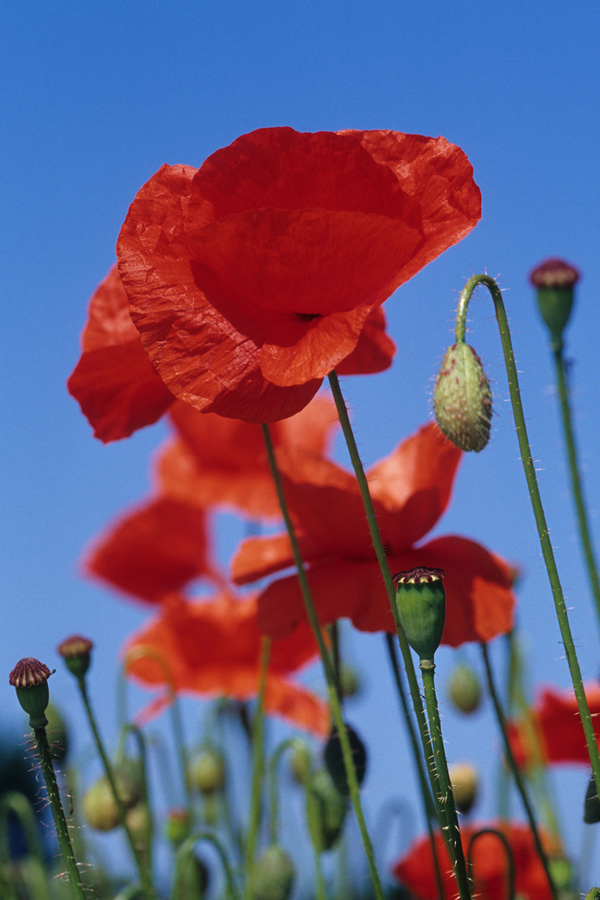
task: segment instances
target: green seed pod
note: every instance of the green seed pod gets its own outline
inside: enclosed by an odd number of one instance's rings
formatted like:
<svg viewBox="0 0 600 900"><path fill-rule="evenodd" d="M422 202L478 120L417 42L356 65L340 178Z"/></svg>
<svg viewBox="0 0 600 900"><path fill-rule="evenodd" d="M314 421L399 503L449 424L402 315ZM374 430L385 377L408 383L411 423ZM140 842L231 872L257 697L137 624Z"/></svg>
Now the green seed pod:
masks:
<svg viewBox="0 0 600 900"><path fill-rule="evenodd" d="M470 665L463 663L459 663L452 672L448 684L448 695L455 708L465 714L470 714L476 711L481 704L482 692L481 684L477 675Z"/></svg>
<svg viewBox="0 0 600 900"><path fill-rule="evenodd" d="M350 791L344 762L341 744L337 728L334 727L325 746L324 753L325 765L338 791L345 796L349 796ZM346 728L350 745L355 772L359 787L362 783L366 774L367 756L365 745L352 727L346 724Z"/></svg>
<svg viewBox="0 0 600 900"><path fill-rule="evenodd" d="M59 654L63 657L70 672L77 678L83 678L89 668L93 646L93 642L87 638L77 635L73 635L62 641L57 648Z"/></svg>
<svg viewBox="0 0 600 900"><path fill-rule="evenodd" d="M17 698L21 706L29 716L29 723L32 728L44 728L48 723L45 713L49 703L49 690L47 681L52 673L49 668L38 660L30 657L21 659L9 675L9 684L16 688Z"/></svg>
<svg viewBox="0 0 600 900"><path fill-rule="evenodd" d="M444 435L462 450L479 452L484 449L489 440L492 412L492 397L491 390L480 360L473 348L462 341L448 348L444 357L434 388L434 410L437 423Z"/></svg>
<svg viewBox="0 0 600 900"><path fill-rule="evenodd" d="M399 616L410 646L418 655L421 661L431 661L441 641L445 620L446 595L442 580L446 573L441 569L417 567L406 572L397 573L393 578L396 585L396 602Z"/></svg>
<svg viewBox="0 0 600 900"><path fill-rule="evenodd" d="M206 748L199 753L191 763L190 774L191 783L202 795L209 795L224 789L226 778L225 761L223 755L214 749Z"/></svg>
<svg viewBox="0 0 600 900"><path fill-rule="evenodd" d="M290 857L279 845L273 844L265 849L261 856L256 861L252 875L252 895L255 900L288 900L292 892L296 874L294 866Z"/></svg>
<svg viewBox="0 0 600 900"><path fill-rule="evenodd" d="M469 763L457 763L449 766L449 772L453 795L456 807L459 812L466 815L472 808L477 798L479 786L479 782L477 772L473 765Z"/></svg>
<svg viewBox="0 0 600 900"><path fill-rule="evenodd" d="M337 790L327 770L320 770L312 775L307 786L307 817L313 842L319 852L330 850L335 844L340 836L347 811L347 799ZM314 819L311 813L310 804L314 804Z"/></svg>
<svg viewBox="0 0 600 900"><path fill-rule="evenodd" d="M563 331L571 315L574 297L574 287L579 279L579 272L574 266L558 258L552 258L537 266L530 274L530 282L536 288L539 308L542 316L551 333L553 348L558 350L562 345L562 337Z"/></svg>

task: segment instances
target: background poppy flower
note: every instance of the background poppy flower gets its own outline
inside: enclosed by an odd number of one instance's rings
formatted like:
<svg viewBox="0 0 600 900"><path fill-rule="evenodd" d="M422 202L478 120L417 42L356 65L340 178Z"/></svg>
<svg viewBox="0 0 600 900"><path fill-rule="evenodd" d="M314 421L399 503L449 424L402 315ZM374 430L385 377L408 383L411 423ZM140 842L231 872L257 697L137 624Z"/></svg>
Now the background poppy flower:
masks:
<svg viewBox="0 0 600 900"><path fill-rule="evenodd" d="M190 602L175 594L163 598L159 615L132 636L125 645L124 654L144 648L158 652L168 664L176 691L209 697L222 695L240 700L253 698L258 692L261 638L257 623L257 603L255 595L240 599L225 591L209 599ZM320 737L328 735L330 722L327 705L313 693L288 677L315 659L317 647L309 627L304 627L285 640L272 642L267 677L265 708L267 713L274 714ZM132 660L127 672L146 687L165 683L164 673L151 657ZM162 705L160 701L151 708L155 711Z"/></svg>
<svg viewBox="0 0 600 900"><path fill-rule="evenodd" d="M162 494L205 507L210 505L229 507L257 518L280 516L280 509L268 463L261 426L198 411L188 404L176 402L170 410L169 417L176 430L177 439L168 441L160 452L156 466L158 491ZM324 396L317 396L299 414L271 425L271 437L276 453L283 447L296 446L317 454L326 453L338 421L334 403Z"/></svg>
<svg viewBox="0 0 600 900"><path fill-rule="evenodd" d="M542 865L536 851L530 829L522 824L493 823L491 827L502 832L507 839L513 855L515 878L515 893L529 900L550 900L552 894ZM488 900L505 900L507 894L508 863L505 851L499 839L493 835L485 834L477 839L472 851L474 894ZM415 842L404 857L393 868L393 875L406 886L417 900L439 900L430 843L428 836ZM445 844L440 834L436 832L435 843L440 866L445 900L452 900L456 895L456 884ZM485 825L461 827L462 844L466 854L471 836Z"/></svg>
<svg viewBox="0 0 600 900"><path fill-rule="evenodd" d="M506 562L471 540L455 536L439 537L421 546L414 545L435 525L449 502L453 481L462 453L446 439L432 422L399 445L395 451L367 472L380 530L392 572L405 571L419 565L441 568L446 572L447 616L442 642L454 646L473 640L486 641L512 628L514 597L511 588L511 569ZM347 616L360 631L396 631L366 523L358 486L353 475L326 459L287 449L279 457L286 498L292 514L303 559L309 566L308 577L317 613L322 625ZM287 534L264 538L251 538L243 542L232 563L232 576L237 583L251 582L291 566L293 559ZM272 582L259 596L259 621L264 632L282 638L304 619L304 607L295 575Z"/></svg>
<svg viewBox="0 0 600 900"><path fill-rule="evenodd" d="M386 131L300 134L288 127L255 130L209 157L197 172L190 168L163 166L142 188L131 206L117 243L120 273L143 345L164 382L177 397L203 410L253 422L274 421L299 411L317 391L323 377L354 351L368 316L403 282L469 232L480 218L480 193L472 178L472 167L460 149L443 140Z"/></svg>
<svg viewBox="0 0 600 900"><path fill-rule="evenodd" d="M126 514L95 542L84 558L83 567L87 574L106 582L133 597L154 603L159 602L165 594L181 588L191 580L204 575L216 581L223 581L208 559L206 512L197 506L186 504L168 497L158 497Z"/></svg>
<svg viewBox="0 0 600 900"><path fill-rule="evenodd" d="M535 730L538 748L533 747L530 729L524 721L514 721L509 724L509 737L512 751L519 766L533 765L537 759L543 763L581 763L589 766L589 757L576 699L573 690L558 690L548 685L541 690L531 711L532 720L531 725ZM590 683L585 686L586 696L592 717L596 737L600 742L600 684Z"/></svg>
<svg viewBox="0 0 600 900"><path fill-rule="evenodd" d="M70 393L79 403L84 414L94 429L94 435L105 443L128 436L134 431L158 420L174 401L174 397L156 373L142 347L139 335L131 319L128 302L116 264L94 293L90 301L88 319L82 335L82 354L67 384Z"/></svg>

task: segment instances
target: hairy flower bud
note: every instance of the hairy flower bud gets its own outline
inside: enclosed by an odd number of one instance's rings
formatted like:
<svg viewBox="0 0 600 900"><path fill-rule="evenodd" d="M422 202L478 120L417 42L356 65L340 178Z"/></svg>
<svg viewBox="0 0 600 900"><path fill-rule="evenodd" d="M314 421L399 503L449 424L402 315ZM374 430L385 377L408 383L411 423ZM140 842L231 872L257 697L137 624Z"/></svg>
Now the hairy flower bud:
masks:
<svg viewBox="0 0 600 900"><path fill-rule="evenodd" d="M463 814L467 814L472 808L477 798L479 784L477 772L473 765L469 763L457 763L449 766L449 773L455 804L458 811Z"/></svg>
<svg viewBox="0 0 600 900"><path fill-rule="evenodd" d="M268 847L256 861L252 875L252 895L255 900L288 900L293 888L295 877L295 868L289 855L276 843Z"/></svg>
<svg viewBox="0 0 600 900"><path fill-rule="evenodd" d="M459 663L452 672L448 684L448 695L456 709L465 714L470 714L476 711L480 706L482 693L481 685L478 676L468 663Z"/></svg>
<svg viewBox="0 0 600 900"><path fill-rule="evenodd" d="M462 450L479 452L484 449L489 440L492 412L492 397L491 390L480 360L473 348L462 341L448 348L445 355L434 386L434 410L437 422L444 435Z"/></svg>
<svg viewBox="0 0 600 900"><path fill-rule="evenodd" d="M82 802L82 809L84 817L90 826L95 829L104 832L113 830L119 826L120 822L119 812L108 777L103 776L94 783L84 794ZM117 768L115 772L115 780L117 792L125 811L132 809L140 802L142 795L142 787L137 778L133 767L126 764Z"/></svg>
<svg viewBox="0 0 600 900"><path fill-rule="evenodd" d="M392 578L396 584L396 602L399 616L409 644L422 660L432 660L441 641L445 620L446 597L442 579L446 576L442 569L417 567L405 572L398 573Z"/></svg>
<svg viewBox="0 0 600 900"><path fill-rule="evenodd" d="M192 784L202 795L208 795L222 790L225 784L226 775L224 758L219 752L211 748L206 748L199 753L191 764L190 775Z"/></svg>
<svg viewBox="0 0 600 900"><path fill-rule="evenodd" d="M539 308L542 316L551 333L553 345L558 349L562 344L562 333L571 315L574 297L574 287L579 279L579 273L576 267L558 258L552 258L537 266L530 274L530 282L536 288Z"/></svg>
<svg viewBox="0 0 600 900"><path fill-rule="evenodd" d="M45 714L49 701L49 692L47 681L52 673L48 667L35 658L30 657L21 659L10 673L8 683L16 688L17 698L21 706L30 718L30 727L35 728L43 728L49 723Z"/></svg>

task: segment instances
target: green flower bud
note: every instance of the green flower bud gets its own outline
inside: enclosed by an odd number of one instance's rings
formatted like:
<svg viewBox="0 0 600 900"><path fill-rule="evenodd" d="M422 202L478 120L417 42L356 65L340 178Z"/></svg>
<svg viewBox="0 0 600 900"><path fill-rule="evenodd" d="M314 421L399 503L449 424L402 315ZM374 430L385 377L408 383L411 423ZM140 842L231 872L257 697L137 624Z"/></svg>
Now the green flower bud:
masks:
<svg viewBox="0 0 600 900"><path fill-rule="evenodd" d="M418 655L421 661L432 661L435 653L441 641L445 620L446 595L442 580L446 573L441 569L417 567L409 571L398 573L393 577L396 587L396 602L399 616L409 644Z"/></svg>
<svg viewBox="0 0 600 900"><path fill-rule="evenodd" d="M307 816L313 842L319 852L330 850L335 844L340 836L347 811L347 800L337 789L330 776L326 770L320 770L312 775L307 786ZM308 808L311 803L315 804L315 812L314 821Z"/></svg>
<svg viewBox="0 0 600 900"><path fill-rule="evenodd" d="M342 663L340 670L340 686L341 694L344 699L354 697L360 692L361 686L359 677L357 671L352 667L346 664Z"/></svg>
<svg viewBox="0 0 600 900"><path fill-rule="evenodd" d="M290 759L290 770L293 778L299 784L305 784L310 774L312 761L312 755L310 750L306 743L300 740L295 740Z"/></svg>
<svg viewBox="0 0 600 900"><path fill-rule="evenodd" d="M552 857L548 860L548 865L552 880L559 892L567 892L573 883L574 868L570 860L565 857L560 856ZM581 895L577 894L574 896L578 897ZM561 894L558 896L565 896Z"/></svg>
<svg viewBox="0 0 600 900"><path fill-rule="evenodd" d="M93 647L93 642L87 638L77 635L73 635L62 641L59 645L57 649L59 653L64 659L69 670L76 678L83 678L87 672L90 664L91 658L90 654Z"/></svg>
<svg viewBox="0 0 600 900"><path fill-rule="evenodd" d="M190 775L191 783L201 794L208 795L223 790L225 785L226 775L225 761L221 753L211 748L206 748L198 754L191 764Z"/></svg>
<svg viewBox="0 0 600 900"><path fill-rule="evenodd" d="M434 388L434 410L437 423L444 435L462 450L479 452L484 449L489 440L492 412L492 396L490 386L479 358L472 347L461 341L447 349Z"/></svg>
<svg viewBox="0 0 600 900"><path fill-rule="evenodd" d="M185 809L172 809L168 815L166 825L166 836L170 843L177 847L187 838L191 831L191 825L192 825L190 813Z"/></svg>
<svg viewBox="0 0 600 900"><path fill-rule="evenodd" d="M586 895L585 900L600 900L600 887L593 887L588 891Z"/></svg>
<svg viewBox="0 0 600 900"><path fill-rule="evenodd" d="M16 688L17 698L21 706L30 717L29 722L32 728L44 728L48 722L45 712L49 703L49 690L47 681L52 673L47 666L36 659L31 657L21 659L9 675L9 684Z"/></svg>
<svg viewBox="0 0 600 900"><path fill-rule="evenodd" d="M82 805L83 816L91 827L102 832L106 832L116 829L120 824L119 812L107 777L103 776L90 787L83 796ZM142 796L141 786L131 766L126 764L116 768L115 777L117 792L126 812L139 804Z"/></svg>
<svg viewBox="0 0 600 900"><path fill-rule="evenodd" d="M261 856L256 861L252 875L252 895L255 900L288 900L292 892L295 879L295 868L289 856L280 846L273 844L265 849Z"/></svg>
<svg viewBox="0 0 600 900"><path fill-rule="evenodd" d="M466 714L471 714L479 708L481 702L482 690L480 681L474 670L467 663L460 663L454 669L450 676L448 684L448 694L451 701L457 710Z"/></svg>
<svg viewBox="0 0 600 900"><path fill-rule="evenodd" d="M479 784L477 772L473 765L469 763L457 763L449 766L449 772L453 795L456 807L459 812L466 815L472 808L477 798Z"/></svg>
<svg viewBox="0 0 600 900"><path fill-rule="evenodd" d="M530 282L537 290L538 305L543 318L551 333L553 348L558 349L562 346L562 334L571 314L574 297L574 287L579 279L579 272L574 266L558 258L552 258L537 266L530 274Z"/></svg>
<svg viewBox="0 0 600 900"><path fill-rule="evenodd" d="M344 762L341 743L337 729L334 727L325 746L324 755L325 766L337 789L343 796L349 796L350 791ZM354 729L346 724L346 730L348 735L356 777L359 785L363 782L366 772L367 756L364 744Z"/></svg>

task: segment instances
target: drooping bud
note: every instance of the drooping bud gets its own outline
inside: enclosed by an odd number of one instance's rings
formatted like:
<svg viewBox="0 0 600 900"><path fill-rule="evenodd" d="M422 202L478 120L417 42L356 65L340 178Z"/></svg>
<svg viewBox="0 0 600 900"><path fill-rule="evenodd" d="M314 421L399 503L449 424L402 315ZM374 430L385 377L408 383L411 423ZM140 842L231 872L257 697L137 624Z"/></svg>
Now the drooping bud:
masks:
<svg viewBox="0 0 600 900"><path fill-rule="evenodd" d="M537 266L530 274L530 282L536 288L539 308L543 318L551 333L553 348L558 349L562 346L562 333L571 315L574 297L574 287L579 279L579 273L576 267L558 258L552 258Z"/></svg>
<svg viewBox="0 0 600 900"><path fill-rule="evenodd" d="M89 667L91 659L90 653L93 648L93 643L90 639L77 635L72 635L60 643L57 649L59 654L63 657L70 672L77 678L82 678L86 673Z"/></svg>
<svg viewBox="0 0 600 900"><path fill-rule="evenodd" d="M347 800L337 789L330 776L326 770L320 770L312 775L307 786L307 818L313 842L319 853L332 849L340 836L347 811ZM311 804L314 804L314 817L311 813Z"/></svg>
<svg viewBox="0 0 600 900"><path fill-rule="evenodd" d="M32 728L43 728L49 723L45 714L49 701L49 690L47 681L52 673L47 666L36 659L31 657L21 659L9 675L9 684L16 688L17 698L21 706L30 717L29 721Z"/></svg>
<svg viewBox="0 0 600 900"><path fill-rule="evenodd" d="M445 436L462 450L479 452L484 449L489 440L492 412L492 396L490 386L481 362L474 349L462 341L448 348L445 355L434 386L434 411L438 425Z"/></svg>
<svg viewBox="0 0 600 900"><path fill-rule="evenodd" d="M343 662L340 669L340 689L342 697L346 699L356 696L361 691L361 686L359 676L356 669Z"/></svg>
<svg viewBox="0 0 600 900"><path fill-rule="evenodd" d="M324 748L324 759L326 768L338 791L345 796L349 796L350 791L343 756L342 748L338 730L334 727ZM355 730L350 726L346 724L346 729L348 737L357 781L360 787L366 775L367 755L365 746Z"/></svg>
<svg viewBox="0 0 600 900"><path fill-rule="evenodd" d="M225 761L221 753L211 748L206 748L199 753L191 763L190 776L192 784L202 795L209 795L222 790L224 788L226 776Z"/></svg>
<svg viewBox="0 0 600 900"><path fill-rule="evenodd" d="M295 740L290 759L290 770L293 778L299 784L305 784L310 774L312 762L312 755L310 749L304 741L299 740Z"/></svg>
<svg viewBox="0 0 600 900"><path fill-rule="evenodd" d="M421 661L432 661L441 641L445 620L446 595L442 580L446 573L441 569L417 567L405 572L400 572L393 576L396 587L396 602L399 616L410 646L418 655Z"/></svg>
<svg viewBox="0 0 600 900"><path fill-rule="evenodd" d="M481 684L475 671L466 663L459 663L452 672L448 684L448 694L451 701L457 710L466 714L470 714L476 711L480 706L482 694Z"/></svg>
<svg viewBox="0 0 600 900"><path fill-rule="evenodd" d="M255 900L288 900L292 892L296 874L294 865L288 854L278 844L271 844L256 861L252 875L252 895Z"/></svg>
<svg viewBox="0 0 600 900"><path fill-rule="evenodd" d="M457 763L449 766L449 772L453 795L456 807L459 812L466 815L472 808L477 798L479 785L477 772L473 765L469 763Z"/></svg>
<svg viewBox="0 0 600 900"><path fill-rule="evenodd" d="M82 802L82 809L85 819L92 828L103 832L113 830L120 825L119 811L108 778L104 775L90 787L84 795ZM125 812L139 804L142 798L142 787L132 766L124 764L116 768L115 775L116 788Z"/></svg>

